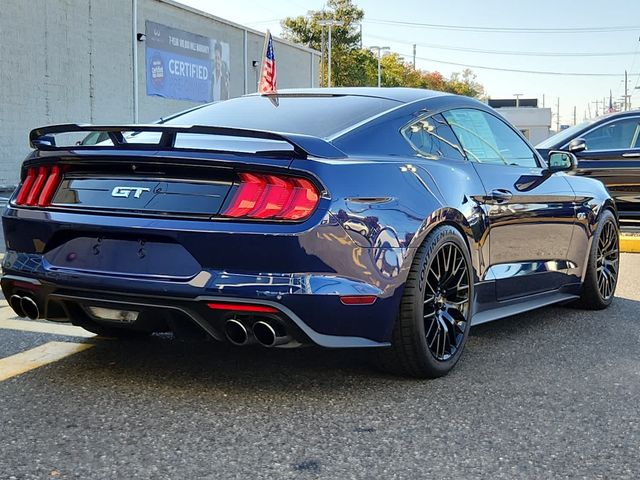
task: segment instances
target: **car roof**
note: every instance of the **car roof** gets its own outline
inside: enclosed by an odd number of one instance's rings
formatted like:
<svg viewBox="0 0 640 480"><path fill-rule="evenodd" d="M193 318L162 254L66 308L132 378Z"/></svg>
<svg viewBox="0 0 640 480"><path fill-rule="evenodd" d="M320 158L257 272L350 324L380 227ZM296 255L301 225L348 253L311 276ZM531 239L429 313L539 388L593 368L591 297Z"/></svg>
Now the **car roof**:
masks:
<svg viewBox="0 0 640 480"><path fill-rule="evenodd" d="M371 87L334 87L330 88L299 88L278 90L277 96L358 96L380 98L405 103L447 95L451 95L449 93L424 89L397 87L385 87L381 88ZM257 92L249 95L259 95Z"/></svg>
<svg viewBox="0 0 640 480"><path fill-rule="evenodd" d="M640 108L633 110L608 113L588 120L584 122L560 131L546 139L536 145L536 148L543 149L562 148L569 143L572 139L580 137L583 133L599 127L603 124L609 121L619 119L640 115Z"/></svg>
<svg viewBox="0 0 640 480"><path fill-rule="evenodd" d="M640 109L634 109L636 110L631 110L620 112L616 112L608 113L599 116L593 119L593 124L600 122L604 120L608 120L612 118L631 116L636 116L640 113Z"/></svg>

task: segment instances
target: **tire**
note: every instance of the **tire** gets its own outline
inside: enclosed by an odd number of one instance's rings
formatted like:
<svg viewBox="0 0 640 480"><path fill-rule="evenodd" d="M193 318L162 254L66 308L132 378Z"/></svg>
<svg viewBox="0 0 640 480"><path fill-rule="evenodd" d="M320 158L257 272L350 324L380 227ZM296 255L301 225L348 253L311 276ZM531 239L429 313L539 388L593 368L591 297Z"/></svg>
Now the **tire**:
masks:
<svg viewBox="0 0 640 480"><path fill-rule="evenodd" d="M599 310L607 308L613 300L619 272L619 228L615 217L611 211L604 209L594 235L588 258L587 269L582 287L581 296L573 305L579 308L590 310Z"/></svg>
<svg viewBox="0 0 640 480"><path fill-rule="evenodd" d="M463 237L453 226L439 226L430 233L416 252L405 286L399 313L393 329L391 346L378 352L377 363L385 371L399 375L421 378L436 378L447 374L459 360L467 340L470 327L473 293L473 277L469 251ZM457 265L459 269L453 271L447 279L447 270ZM441 275L439 280L436 273Z"/></svg>

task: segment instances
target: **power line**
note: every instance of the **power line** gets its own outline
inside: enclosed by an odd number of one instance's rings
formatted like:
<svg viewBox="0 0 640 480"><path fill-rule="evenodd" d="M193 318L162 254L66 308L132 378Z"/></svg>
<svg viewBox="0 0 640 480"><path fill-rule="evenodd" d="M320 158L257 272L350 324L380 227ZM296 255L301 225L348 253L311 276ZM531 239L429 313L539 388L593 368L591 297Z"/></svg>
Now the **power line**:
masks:
<svg viewBox="0 0 640 480"><path fill-rule="evenodd" d="M526 33L602 33L632 31L636 31L640 30L640 26L633 26L629 25L625 26L595 27L551 28L502 27L487 27L456 25L436 24L380 19L375 19L369 18L362 21L369 23L410 27L439 29L446 30L455 30L481 32Z"/></svg>
<svg viewBox="0 0 640 480"><path fill-rule="evenodd" d="M496 67L490 67L481 65L467 64L422 57L416 57L417 59L436 63L458 66L469 68L517 73L523 73L545 75L575 76L586 77L621 77L625 74L607 73L567 72L540 71L534 70L515 69ZM402 56L410 56L407 54L398 53ZM640 75L639 73L633 73L632 75Z"/></svg>
<svg viewBox="0 0 640 480"><path fill-rule="evenodd" d="M409 45L415 45L427 48L475 53L506 55L523 56L539 56L562 57L586 57L609 56L614 56L635 55L637 51L615 52L544 52L522 51L512 51L496 50L480 49L460 47L437 44L431 44L410 42L406 42L391 38L372 35L367 35L367 37L377 39Z"/></svg>

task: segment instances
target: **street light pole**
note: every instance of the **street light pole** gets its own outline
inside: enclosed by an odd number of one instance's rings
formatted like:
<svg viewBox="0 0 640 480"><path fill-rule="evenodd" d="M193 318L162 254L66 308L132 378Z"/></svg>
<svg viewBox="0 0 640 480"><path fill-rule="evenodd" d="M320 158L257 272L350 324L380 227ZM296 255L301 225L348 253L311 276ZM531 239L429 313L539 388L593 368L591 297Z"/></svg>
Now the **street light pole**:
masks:
<svg viewBox="0 0 640 480"><path fill-rule="evenodd" d="M324 82L325 70L324 64L325 66L325 50L324 29L325 31L324 25L321 25L321 53L320 72L321 70L320 77L321 79L320 86L323 86Z"/></svg>
<svg viewBox="0 0 640 480"><path fill-rule="evenodd" d="M517 93L512 95L516 98L516 105L515 103L516 108L519 108L520 104L520 97L524 95L520 93Z"/></svg>
<svg viewBox="0 0 640 480"><path fill-rule="evenodd" d="M332 59L332 26L342 26L344 22L336 20L321 20L317 22L321 27L328 26L328 67L327 71L328 75L327 82L327 87L331 87L331 81Z"/></svg>
<svg viewBox="0 0 640 480"><path fill-rule="evenodd" d="M377 85L379 89L381 86L381 57L382 51L386 50L390 50L390 47L386 46L371 46L370 48L371 50L375 50L377 51L378 63L378 70L377 72L378 76L377 81L378 79Z"/></svg>

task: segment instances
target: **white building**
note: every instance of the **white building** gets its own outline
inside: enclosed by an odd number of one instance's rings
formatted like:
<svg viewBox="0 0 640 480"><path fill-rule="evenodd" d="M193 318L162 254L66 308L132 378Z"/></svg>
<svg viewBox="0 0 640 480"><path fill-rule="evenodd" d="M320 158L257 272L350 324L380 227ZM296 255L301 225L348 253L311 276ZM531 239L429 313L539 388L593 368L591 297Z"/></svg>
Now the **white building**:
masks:
<svg viewBox="0 0 640 480"><path fill-rule="evenodd" d="M511 123L520 130L533 146L548 138L551 134L552 116L552 112L551 108L541 108L537 107L537 99L520 99L516 108L516 99L497 100L499 99L489 99L489 105L494 108Z"/></svg>

